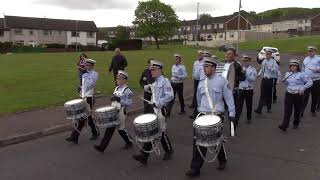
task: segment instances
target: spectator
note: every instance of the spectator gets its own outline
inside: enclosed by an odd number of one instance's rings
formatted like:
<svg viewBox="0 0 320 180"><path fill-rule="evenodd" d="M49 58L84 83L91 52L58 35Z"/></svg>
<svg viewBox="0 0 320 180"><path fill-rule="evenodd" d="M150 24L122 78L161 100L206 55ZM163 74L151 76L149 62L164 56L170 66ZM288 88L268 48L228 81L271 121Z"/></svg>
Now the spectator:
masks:
<svg viewBox="0 0 320 180"><path fill-rule="evenodd" d="M127 62L126 58L122 55L119 48L116 48L115 50L115 54L112 59L112 61L109 67L109 74L112 70L113 71L114 77L115 79L118 72L118 70L123 70L123 72L126 66L127 66Z"/></svg>

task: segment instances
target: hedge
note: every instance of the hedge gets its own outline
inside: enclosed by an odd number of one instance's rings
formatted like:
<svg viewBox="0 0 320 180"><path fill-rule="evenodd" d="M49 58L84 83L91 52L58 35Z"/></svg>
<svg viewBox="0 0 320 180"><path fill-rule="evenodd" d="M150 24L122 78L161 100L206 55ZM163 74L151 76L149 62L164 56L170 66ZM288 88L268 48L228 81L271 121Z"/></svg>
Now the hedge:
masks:
<svg viewBox="0 0 320 180"><path fill-rule="evenodd" d="M114 50L116 48L120 48L122 50L141 50L142 48L142 40L140 39L125 39L127 40L121 39L113 39L111 43L108 43L108 50Z"/></svg>

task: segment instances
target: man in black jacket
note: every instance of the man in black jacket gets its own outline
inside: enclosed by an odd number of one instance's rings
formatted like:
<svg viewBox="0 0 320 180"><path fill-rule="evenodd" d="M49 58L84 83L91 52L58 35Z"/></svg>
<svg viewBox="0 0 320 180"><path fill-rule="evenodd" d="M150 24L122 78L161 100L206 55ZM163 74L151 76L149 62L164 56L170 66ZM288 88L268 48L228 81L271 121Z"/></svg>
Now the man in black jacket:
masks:
<svg viewBox="0 0 320 180"><path fill-rule="evenodd" d="M151 91L151 85L154 81L154 79L152 77L151 72L149 68L151 59L149 59L148 62L148 66L142 73L140 77L139 83L142 88L144 88L144 99L151 101L152 92ZM149 113L154 113L153 107L148 103L144 101L144 114Z"/></svg>
<svg viewBox="0 0 320 180"><path fill-rule="evenodd" d="M122 55L120 49L118 48L115 49L115 54L112 59L112 61L109 67L109 72L113 71L114 77L115 79L116 77L116 76L119 70L124 70L127 66L127 62L126 58Z"/></svg>

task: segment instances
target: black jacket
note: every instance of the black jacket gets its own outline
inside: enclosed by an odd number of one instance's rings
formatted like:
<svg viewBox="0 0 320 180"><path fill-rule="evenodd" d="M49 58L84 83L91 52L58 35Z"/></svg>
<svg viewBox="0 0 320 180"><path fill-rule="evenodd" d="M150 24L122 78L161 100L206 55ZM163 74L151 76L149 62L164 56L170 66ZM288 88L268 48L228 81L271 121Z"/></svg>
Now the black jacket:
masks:
<svg viewBox="0 0 320 180"><path fill-rule="evenodd" d="M118 72L118 70L124 70L125 68L126 66L127 68L127 61L125 57L123 55L119 54L120 55L115 55L112 59L112 61L109 67L109 72L112 71L113 71L113 72L115 76Z"/></svg>
<svg viewBox="0 0 320 180"><path fill-rule="evenodd" d="M145 69L142 73L140 77L139 83L142 88L146 85L151 84L155 81L154 80L152 77L150 70L148 69L149 68Z"/></svg>

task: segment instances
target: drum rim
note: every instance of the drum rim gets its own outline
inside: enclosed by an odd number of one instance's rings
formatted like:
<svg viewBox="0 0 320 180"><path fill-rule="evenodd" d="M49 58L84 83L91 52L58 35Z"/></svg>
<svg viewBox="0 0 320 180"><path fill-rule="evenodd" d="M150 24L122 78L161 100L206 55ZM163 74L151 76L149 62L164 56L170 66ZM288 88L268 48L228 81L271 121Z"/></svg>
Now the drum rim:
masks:
<svg viewBox="0 0 320 180"><path fill-rule="evenodd" d="M65 102L65 105L73 105L78 104L84 101L83 99L75 99Z"/></svg>
<svg viewBox="0 0 320 180"><path fill-rule="evenodd" d="M147 114L143 114L136 117L133 122L135 123L133 124L146 124L151 123L157 120L157 116L154 114L149 113ZM143 118L147 120L149 120L145 117L151 117L155 118L146 122L144 122L138 121Z"/></svg>
<svg viewBox="0 0 320 180"><path fill-rule="evenodd" d="M117 109L113 106L105 106L103 107L98 108L94 111L98 113L99 113L111 111L115 110Z"/></svg>
<svg viewBox="0 0 320 180"><path fill-rule="evenodd" d="M219 116L215 115L211 114L213 115L206 115L198 117L194 122L194 125L201 126L199 127L207 126L211 126L216 125L221 123L221 118ZM218 121L212 122L213 121L209 122L212 124L204 123L200 123L200 124L196 122L205 122L203 121L206 117L207 118L209 117L216 117L214 118L219 120Z"/></svg>

